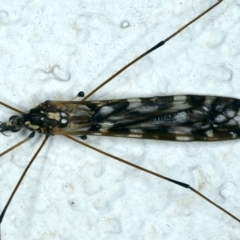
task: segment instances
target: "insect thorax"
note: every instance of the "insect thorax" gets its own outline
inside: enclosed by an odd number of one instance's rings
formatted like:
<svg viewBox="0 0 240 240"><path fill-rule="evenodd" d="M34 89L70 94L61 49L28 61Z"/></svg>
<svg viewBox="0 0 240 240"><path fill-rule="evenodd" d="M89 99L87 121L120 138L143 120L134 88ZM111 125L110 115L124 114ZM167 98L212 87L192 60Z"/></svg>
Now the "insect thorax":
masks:
<svg viewBox="0 0 240 240"><path fill-rule="evenodd" d="M69 114L59 108L58 108L49 101L40 104L35 108L34 108L29 111L22 114L22 116L18 116L14 115L10 117L8 122L4 123L0 123L0 132L11 131L11 132L15 132L19 131L22 127L26 127L27 129L48 135L52 135L54 134L54 130L58 129L58 130L67 126L68 126L69 120Z"/></svg>
<svg viewBox="0 0 240 240"><path fill-rule="evenodd" d="M46 102L40 104L35 108L32 109L28 112L24 113L21 117L22 126L23 126L32 131L35 131L49 135L53 135L54 129L55 128L63 128L67 126L69 122L69 117L67 113L57 108L57 107L52 105L50 101L46 101Z"/></svg>

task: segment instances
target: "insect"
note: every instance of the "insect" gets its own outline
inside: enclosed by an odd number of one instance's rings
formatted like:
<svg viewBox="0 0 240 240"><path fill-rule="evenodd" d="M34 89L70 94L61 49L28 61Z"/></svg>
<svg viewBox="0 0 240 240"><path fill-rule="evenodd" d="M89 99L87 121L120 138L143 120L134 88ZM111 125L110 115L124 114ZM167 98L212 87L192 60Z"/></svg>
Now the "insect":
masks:
<svg viewBox="0 0 240 240"><path fill-rule="evenodd" d="M134 222L136 223L136 232L126 233L129 238L139 238L138 234L146 234L147 232L150 235L154 226L154 230L156 230L161 237L161 234L164 234L164 232L172 232L172 228L174 227L174 231L176 223L173 221L166 226L167 221L159 221L159 218L162 217L162 212L167 212L163 210L165 209L164 204L159 211L159 203L164 201L164 194L169 193L170 190L170 194L173 190L171 190L176 187L171 186L167 192L164 187L166 187L166 184L159 180L159 181L155 179L152 181L149 176L144 177L143 174L139 173L137 171L130 170L126 168L120 169L119 173L117 170L119 165L113 162L111 171L113 171L113 175L117 174L118 178L115 179L114 183L114 187L111 186L113 185L111 178L108 179L109 173L107 165L102 164L101 161L106 161L105 158L102 158L97 155L92 154L95 159L97 159L97 164L90 164L87 162L81 164L81 171L79 165L78 172L76 179L72 180L72 182L65 179L66 178L69 179L69 175L72 175L72 172L66 173L67 176L61 177L64 178L63 183L67 183L60 186L65 186L64 189L66 195L69 195L68 201L69 205L66 204L66 198L64 202L66 207L71 209L73 217L68 221L71 221L71 228L72 228L77 230L74 231L74 235L70 235L70 233L63 230L59 231L59 218L57 222L58 229L55 234L58 234L63 238L65 233L68 236L72 236L71 239L84 233L81 232L81 230L78 230L85 226L86 227L84 231L86 236L86 229L91 228L94 225L97 228L91 232L91 235L88 235L93 238L95 233L99 235L101 233L103 238L107 236L116 236L116 234L123 236L121 231L132 228L130 224ZM152 164L153 167L159 170L162 173L161 168L164 161L169 160L165 153L172 154L173 145L175 156L177 151L176 148L181 148L185 146L183 144L172 145L173 144L161 142L163 148L160 152L162 152L166 146L169 148L169 151L164 153L159 153L159 143L151 142L148 142L151 146L147 147L148 153L150 154L146 157L146 161L150 161L151 158L155 164ZM129 149L124 150L124 153L118 150L119 140L114 138L114 147L111 139L110 142L107 142L111 148L116 148L113 150L121 154L120 155L125 156L132 155L135 161L142 161L142 155L144 155L140 145L141 144L139 141L135 140L128 141L129 145L132 146ZM179 208L174 206L174 203L171 203L173 209L175 209L174 215L171 215L171 212L169 216L172 216L172 218L175 218L176 215L180 215L179 219L185 219L183 216L193 215L192 211L190 212L189 205L191 205L191 198L185 197L190 192L182 192L182 189L176 191L179 191L180 197L180 200ZM138 221L134 221L131 210L124 211L123 213L119 212L119 209L125 208L125 205L141 205L142 208L146 210L142 210L143 212L140 211L139 208L133 210L139 213L139 211L145 216L146 212L151 212L154 216L152 219L154 219L153 222L156 222L158 220L159 222L157 223L161 225L160 230L155 225L148 225L144 217L141 218L141 222ZM124 178L130 179L126 181L126 185L132 185L132 180L135 179L138 183L136 186L139 186L138 191L136 191L136 195L134 195L131 188L127 190L127 194L131 194L132 197L129 199L133 201L127 202L124 198L124 202L119 202L116 199L115 204L118 208L115 208L114 202L109 200L119 195L124 195L125 191L125 186L121 186L117 185L118 182L121 182ZM101 184L97 185L97 183L92 184L93 180L97 180L102 177L101 172L103 171L106 174L107 183L104 189L110 188L108 193L110 195L104 199L104 193L95 197L94 195L103 187ZM25 226L18 223L18 219L24 218L22 211L21 214L16 216L13 221L13 224L20 224L19 226L17 226L17 231L21 231L19 228L25 229L25 234L26 234L26 229L29 229L30 225L32 227L26 235L29 236L29 232L35 227L38 229L39 220L36 221L32 220L26 224L29 224L29 226ZM67 143L65 142L61 142L61 139L58 147L54 145L54 142L51 142L51 150L53 148L57 149L61 147L56 153L54 153L54 163L51 164L57 164L54 167L54 171L57 166L61 168L62 171L60 160L62 161L62 156L57 157L60 151L60 156L64 150L64 148L60 146L65 146ZM46 217L42 218L45 222L48 217L49 211L45 209L49 209L49 208L55 209L55 204L58 205L54 200L58 201L57 198L54 199L50 197L50 203L45 207L44 211L41 209L44 207L38 205L39 206L39 212L46 212ZM90 202L92 203L91 206L94 206L95 211L103 213L103 215L98 215L98 217L94 219L91 219L94 210L89 206L87 202L84 208L82 204L83 203L83 196L86 195ZM72 156L79 156L80 160L87 154L83 152L81 153L82 156L76 154L75 150L72 150L67 157L67 163L66 163L71 170L69 160L73 158ZM78 223L74 223L73 219L79 218L79 211L82 216L86 209L85 207L87 207L90 214L84 218L84 224L80 220ZM196 154L196 151L204 145L198 143L188 144L188 148L195 148L192 154L195 153L194 159L198 157L198 154ZM71 193L71 187L74 181L79 181L79 178L83 178L85 174L87 175L85 181L80 184L79 188L76 185L74 185L75 192L73 189ZM201 169L200 170L195 166L197 173L196 175L200 178L200 185L204 184L203 178L205 180L204 178L208 177L205 175L201 178L201 174L205 174L201 172ZM118 221L118 217L115 217L124 214L125 224L124 226L123 223ZM37 174L35 173L41 169L41 166L40 167L36 165L36 171L31 169L34 179ZM174 164L174 157L171 160L168 166L170 168L169 173L170 174L170 170L172 170ZM145 198L149 191L152 190L155 193L150 198ZM60 217L64 219L61 222L63 224L62 230L65 225L66 216L61 214ZM206 211L209 214L206 216L206 219L209 219L210 214L213 210L209 207L209 211L206 209ZM180 155L181 158L177 165L179 167L182 164L181 161L185 161L184 157ZM42 237L45 232L47 236L50 236L50 231L46 232L46 225L45 225L45 230L42 231ZM97 140L88 140L93 142L96 141L97 144L100 145L104 144L102 142L98 142L100 139ZM155 199L158 204L154 206L150 202L152 202L152 199ZM132 71L133 73L136 69L130 70L128 72L129 75L123 77L128 78ZM50 150L41 153L43 156L47 156ZM45 177L47 180L45 184L49 184L49 180L47 176L43 177L43 182ZM152 187L154 183L153 181L157 181L157 187ZM139 199L145 199L144 205L141 205L141 201ZM201 201L196 200L198 205L203 206ZM49 222L55 222L53 217L49 218ZM224 221L224 217L220 213L219 218ZM199 214L203 215L203 209L200 208ZM212 222L216 218L215 213L211 219ZM162 185L163 187L161 191L159 191L159 185ZM186 231L192 227L189 226L186 227L184 224ZM182 175L179 171L175 172L176 175ZM213 147L219 145L219 143L210 145ZM152 147L158 147L155 151L152 151ZM38 193L45 190L43 190L44 187L37 191ZM181 205L188 205L184 210L182 210L182 207L185 207ZM141 197L139 197L139 192L144 192L144 194L140 195ZM64 207L56 211L64 211ZM28 203L27 199L30 197L25 198L24 202ZM145 226L144 231L139 231L142 230L142 225ZM57 187L54 187L54 185L50 186L53 187L55 192ZM28 213L28 217L25 218L29 219L29 216L31 216L31 213ZM158 95L151 92L151 96ZM139 182L143 181L143 184L139 186ZM12 138L11 141L8 140L10 145L12 144ZM206 166L209 168L212 167L211 164ZM38 194L35 192L32 193L34 196ZM133 154L131 153L132 149L135 149ZM169 205L165 199L165 205ZM194 167L191 165L191 167L187 168L186 165L184 169ZM142 66L137 64L137 68ZM126 141L121 140L121 144ZM161 163L159 163L159 158L161 158ZM49 194L52 190L47 190ZM196 222L196 216L193 217ZM179 225L182 231L182 225ZM160 50L161 54L158 55L161 56L162 50ZM21 190L25 195L25 191ZM234 225L235 223L232 223L234 226L238 226L238 225ZM149 164L144 161L144 164ZM78 154L79 154L79 148L78 148ZM18 161L22 161L18 158ZM202 170L208 170L207 168ZM47 186L43 183L43 186ZM57 194L58 198L60 194ZM205 225L207 223L203 221ZM34 232L32 234L38 234ZM224 145L229 143L224 143ZM38 207L33 209L38 209ZM220 142L220 145L223 147ZM157 212L154 210L157 209ZM194 232L197 234L197 231ZM153 84L153 86L157 86ZM151 86L150 89L152 91ZM233 143L231 142L231 146ZM30 149L32 153L32 149ZM111 151L111 149L107 149ZM44 165L42 165L42 169ZM139 178L142 177L141 180ZM31 189L29 185L29 189ZM82 189L82 193L80 189ZM74 194L76 197L74 198ZM178 230L175 231L177 233ZM141 88L142 91L143 87ZM33 143L30 146L32 146ZM175 197L173 197L176 200ZM17 201L18 198L15 201ZM204 207L207 208L207 206Z"/></svg>

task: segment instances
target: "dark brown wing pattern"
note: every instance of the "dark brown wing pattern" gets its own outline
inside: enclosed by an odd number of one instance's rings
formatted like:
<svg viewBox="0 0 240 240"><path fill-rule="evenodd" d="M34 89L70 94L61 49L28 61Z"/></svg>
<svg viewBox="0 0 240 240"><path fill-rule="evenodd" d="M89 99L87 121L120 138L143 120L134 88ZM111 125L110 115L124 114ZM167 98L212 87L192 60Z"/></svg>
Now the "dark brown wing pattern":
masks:
<svg viewBox="0 0 240 240"><path fill-rule="evenodd" d="M209 96L187 95L173 96L111 100L77 102L50 102L54 105L70 114L70 122L67 128L60 129L56 129L55 134L84 135L91 135L110 136L125 137L168 140L181 141L212 141L234 139L239 138L240 134L239 121L239 112L240 100L232 98Z"/></svg>

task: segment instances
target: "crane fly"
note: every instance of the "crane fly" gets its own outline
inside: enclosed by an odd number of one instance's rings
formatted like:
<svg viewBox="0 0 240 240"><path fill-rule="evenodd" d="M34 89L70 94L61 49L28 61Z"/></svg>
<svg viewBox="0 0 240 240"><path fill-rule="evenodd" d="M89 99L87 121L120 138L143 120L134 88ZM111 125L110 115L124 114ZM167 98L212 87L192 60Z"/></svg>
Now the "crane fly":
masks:
<svg viewBox="0 0 240 240"><path fill-rule="evenodd" d="M126 214L123 216L127 217L127 216L131 218L128 220L134 223L137 223L138 229L135 229L141 232L141 223L139 223L139 220L130 217L133 213L129 212L121 212L122 210L125 206L121 204L122 203L116 201L115 205L119 205L120 209L119 212L111 211L110 210L110 214L103 215L104 220L100 219L98 219L100 223L100 226L97 227L100 232L101 226L102 225L106 225L109 226L105 229L110 229L103 233L105 235L102 237L106 237L106 232L111 232L108 234L116 234L117 232L121 233L121 229L123 228L119 222L117 216L119 216L122 214ZM61 221L59 219L55 220L56 219L51 218L51 209L55 210L53 202L48 205L43 207L40 206L38 210L40 211L44 209L44 211L50 212L49 215L50 220L45 218L45 222L51 221L49 222L56 221L59 225L59 221L60 221L62 225L62 221L67 220L69 218L65 218L67 213L64 212L65 210L65 208L71 206L71 208L75 209L77 211L74 215L74 219L78 217L79 217L79 212L82 214L84 211L84 204L82 204L81 199L82 201L83 197L78 198L77 202L74 198L74 194L72 194L72 185L68 183L68 181L67 180L64 188L65 194L69 193L69 197L68 201L69 205L62 209L61 209L64 213L62 213L61 217L60 215ZM98 192L101 187L103 186L99 186L96 182L95 184L98 186L94 187L91 184L91 179L90 180L87 178L91 178L91 165L92 164L83 166L83 171L82 169L81 173L85 173L86 169L90 169L90 173L86 174L87 176L86 181L82 184L83 192L86 194L93 206L96 211L102 211L106 213L107 209L109 209L109 208L113 210L114 206L108 206L106 199L105 200L102 194L99 200L95 199L94 202L91 198L91 196ZM77 229L75 234L80 234L78 235L71 235L71 231L67 233L64 229L64 224L61 230L60 228L57 234L61 234L62 238L71 236L70 238L72 239L77 236L81 236L81 238L84 237ZM17 221L19 220L17 219L22 218L22 212L20 216L18 214L16 218L9 220L13 222L13 224L17 224L16 227L19 231L19 228L23 228L28 231L27 232L25 236L25 240L27 235L28 237L29 235L29 230L27 226L20 224L22 223ZM117 175L119 176L115 183L115 185L118 181L122 181L122 179L129 175L129 171L138 179L139 175L144 175L141 173L137 173L137 172L133 170L126 170L125 174L121 175ZM151 207L145 209L146 211L145 213L149 212L152 214L156 213L156 218L161 218L161 210L164 211L164 206L159 209L155 209L150 206ZM97 177L101 176L101 172L104 170L104 165L100 165L103 163L99 163L92 174L93 176ZM122 189L118 189L118 187L113 188L112 189L110 185L109 186L111 190L112 197L114 197L114 195L120 195L124 193L124 188ZM174 226L174 221L166 227L166 225L161 222L158 223L162 225L161 229L162 233L162 234L169 229L173 228ZM146 193L148 192L148 188L150 188L151 184L143 184L143 186L139 186L139 191L142 191ZM58 147L59 148L60 148L58 152L60 156L55 155L55 160L58 160L55 167L59 166L59 162L61 159L61 151L64 151L63 147ZM93 224L93 222L91 219L91 213L85 220L85 224L89 224L90 225L85 228L90 229ZM162 193L157 193L153 195L156 199L161 199L161 201L163 201L163 197ZM130 202L132 197L134 204L140 204L141 200L135 199L134 195L130 197ZM38 229L38 225L39 224L34 221L29 221L30 226L33 228L36 223L36 228ZM131 141L131 140L127 142L131 145L131 149L135 144L139 144L139 141ZM57 233L53 233L51 229L49 229L46 238L48 240L51 234L55 234ZM22 184L20 189L19 188L18 193L13 199L17 199L19 192L24 192L24 190L19 190L23 188L24 184ZM180 199L180 203L178 198L179 206L184 203L185 197ZM141 234L142 233L139 234L135 233L134 237L132 237L138 239ZM158 155L160 155L160 159L161 157L163 162L164 160L164 155L161 155L161 152L158 152ZM54 200L55 200L56 204L61 196L58 195ZM150 176L146 176L146 181L152 181ZM185 213L180 214L184 216L192 215L188 212L186 213ZM140 155L137 154L139 161L141 160L141 155L143 155L143 153L138 154ZM114 144L118 145L118 140L113 139ZM165 146L171 147L172 146L167 143L163 143L161 142L161 144L165 144ZM159 168L159 166L152 165L158 169L160 173L161 172L161 168ZM72 157L73 152L71 149L68 154ZM150 150L150 155L149 155L152 159L157 156L152 155ZM225 217L224 214L219 214L219 217L220 215L222 220ZM187 199L186 202L190 205L191 205L191 200ZM157 142L152 143L152 142L149 144L153 145L160 144L159 142L155 143ZM238 226L231 222L229 227L234 226ZM57 147L57 146L52 145L53 143L52 141L51 143L51 148ZM149 226L145 223L144 225L146 230ZM198 204L203 204L202 201L198 200ZM114 166L118 169L118 165L113 164L113 168ZM162 184L164 185L165 183L160 182L160 180L159 180L158 184ZM6 216L9 214L10 207L7 212ZM5 217L3 222L3 226L5 223L6 217ZM200 188L204 187L199 182ZM155 189L151 189L154 191L158 191L156 187ZM149 201L155 201L155 199L149 199ZM145 202L145 206L149 204L149 202ZM128 148L126 152L126 153L130 153ZM204 216L208 215L208 210ZM131 224L127 223L127 227L131 226L129 225ZM98 145L101 145L101 142L98 142ZM135 215L137 215L142 212L139 210L138 214ZM204 210L204 208L201 212L202 215ZM110 205L114 205L113 201ZM176 211L180 211L178 207ZM110 146L113 146L113 142L112 145L110 142ZM45 156L44 152L40 152L44 155ZM112 179L109 179L110 184ZM29 173L28 172L27 177L29 177ZM44 238L44 231L42 234ZM67 144L65 143L61 145L60 146ZM68 176L62 176L65 178ZM41 192L44 189L40 189ZM85 201L85 207L87 203ZM173 201L171 204L175 205L174 204ZM154 229L157 229L156 225ZM79 154L84 156L84 154ZM27 181L25 179L24 183ZM186 218L183 219L183 223L185 219ZM115 173L119 174L119 172ZM186 192L184 192L185 196ZM94 210L90 210L90 212L92 211ZM229 219L226 221L230 221ZM129 238L131 238L130 234ZM5 129L3 130L6 130L6 126ZM35 200L34 198L33 203ZM104 199L105 201L101 200ZM16 202L17 200L13 201ZM165 204L167 205L166 201ZM9 205L12 206L13 204ZM172 217L174 218L173 214ZM77 227L76 225L73 226ZM159 165L161 165L160 162ZM181 175L181 173L178 174ZM30 201L30 199L27 200ZM87 140L90 141L92 140ZM99 141L101 140L96 140ZM197 146L199 145L194 145ZM137 149L139 148L134 148ZM117 170L112 170L115 171ZM132 182L127 182L130 183ZM175 186L174 189L175 191ZM5 192L4 195L5 197ZM216 213L217 215L217 210ZM11 212L10 215L11 217ZM3 236L4 238L4 233Z"/></svg>

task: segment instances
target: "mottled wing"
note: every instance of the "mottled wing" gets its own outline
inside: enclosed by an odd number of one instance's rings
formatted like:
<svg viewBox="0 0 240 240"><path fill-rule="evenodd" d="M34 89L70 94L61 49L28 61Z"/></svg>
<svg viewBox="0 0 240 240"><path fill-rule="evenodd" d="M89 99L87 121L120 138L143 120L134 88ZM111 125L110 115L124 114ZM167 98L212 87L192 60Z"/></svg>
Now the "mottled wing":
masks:
<svg viewBox="0 0 240 240"><path fill-rule="evenodd" d="M127 137L151 139L173 140L178 141L210 141L234 139L239 138L240 134L239 121L240 121L239 114L240 100L231 98L208 96L186 95L180 96L169 96L163 97L141 98L114 100L97 101L75 102L69 102L65 104L60 102L55 103L62 104L62 108L68 109L71 115L72 111L72 123L62 131L56 131L56 134L83 135L95 135L108 136ZM77 115L85 115L85 120L81 123L79 119L77 120L78 124L74 123L74 118L76 121ZM78 109L84 113L74 113L73 109Z"/></svg>

